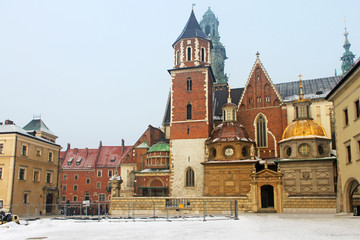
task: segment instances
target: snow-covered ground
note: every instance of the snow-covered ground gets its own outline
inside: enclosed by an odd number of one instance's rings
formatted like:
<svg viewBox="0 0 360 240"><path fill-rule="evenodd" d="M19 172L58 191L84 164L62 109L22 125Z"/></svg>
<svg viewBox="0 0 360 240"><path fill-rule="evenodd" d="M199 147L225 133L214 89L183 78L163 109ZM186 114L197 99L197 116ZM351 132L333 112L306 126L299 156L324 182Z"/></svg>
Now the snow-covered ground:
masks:
<svg viewBox="0 0 360 240"><path fill-rule="evenodd" d="M20 225L13 223L9 223L4 225L0 225L0 238L13 240L18 239L129 239L169 239L173 240L178 239L240 239L267 240L274 239L278 240L303 239L314 239L318 240L341 239L347 240L360 239L360 217L355 217L348 215L320 214L244 214L239 216L239 220L215 218L208 218L208 221L204 221L200 218L173 219L169 222L164 219L137 219L133 220L115 219L104 219L99 222L96 220L80 220L69 219L65 220L53 219L42 219L34 221L27 221L23 220Z"/></svg>

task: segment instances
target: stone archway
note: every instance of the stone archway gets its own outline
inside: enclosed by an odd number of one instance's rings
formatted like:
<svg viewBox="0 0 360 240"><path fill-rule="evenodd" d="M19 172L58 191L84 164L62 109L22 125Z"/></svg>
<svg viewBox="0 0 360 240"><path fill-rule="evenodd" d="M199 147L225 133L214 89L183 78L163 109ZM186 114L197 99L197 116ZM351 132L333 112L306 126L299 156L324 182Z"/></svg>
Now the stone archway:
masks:
<svg viewBox="0 0 360 240"><path fill-rule="evenodd" d="M352 178L348 180L346 185L345 186L345 206L344 210L347 212L353 212L354 205L355 206L360 206L360 185L358 181L356 179Z"/></svg>

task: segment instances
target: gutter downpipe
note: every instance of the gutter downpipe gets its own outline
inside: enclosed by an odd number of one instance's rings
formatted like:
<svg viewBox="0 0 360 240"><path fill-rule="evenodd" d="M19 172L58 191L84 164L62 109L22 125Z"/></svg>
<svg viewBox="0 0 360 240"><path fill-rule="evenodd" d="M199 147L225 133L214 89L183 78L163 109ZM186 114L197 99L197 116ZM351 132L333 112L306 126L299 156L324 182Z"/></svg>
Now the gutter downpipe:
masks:
<svg viewBox="0 0 360 240"><path fill-rule="evenodd" d="M14 185L16 170L15 172L16 160L17 144L17 135L15 135L15 141L14 158L13 171L12 188L11 194L10 207L10 212L12 212L13 208L12 210L13 202L14 189Z"/></svg>

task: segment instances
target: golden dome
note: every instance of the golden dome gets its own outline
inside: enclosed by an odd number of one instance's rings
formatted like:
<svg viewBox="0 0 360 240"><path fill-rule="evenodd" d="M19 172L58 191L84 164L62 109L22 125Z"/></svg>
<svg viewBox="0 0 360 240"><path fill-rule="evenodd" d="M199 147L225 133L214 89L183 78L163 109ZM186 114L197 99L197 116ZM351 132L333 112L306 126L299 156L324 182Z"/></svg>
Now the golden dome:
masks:
<svg viewBox="0 0 360 240"><path fill-rule="evenodd" d="M323 137L328 138L324 129L320 124L313 120L309 119L304 119L302 120L297 120L290 123L286 128L283 133L282 140L288 139L291 138L306 138Z"/></svg>

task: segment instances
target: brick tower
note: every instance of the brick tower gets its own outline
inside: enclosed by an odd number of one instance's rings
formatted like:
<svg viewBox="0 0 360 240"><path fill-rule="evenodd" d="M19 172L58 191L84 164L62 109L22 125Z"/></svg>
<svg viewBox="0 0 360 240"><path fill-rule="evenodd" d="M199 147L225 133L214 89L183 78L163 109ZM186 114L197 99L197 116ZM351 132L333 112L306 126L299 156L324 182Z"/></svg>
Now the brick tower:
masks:
<svg viewBox="0 0 360 240"><path fill-rule="evenodd" d="M168 71L171 75L171 103L170 126L170 168L171 172L170 183L170 196L201 196L203 193L203 182L204 170L201 164L205 159L205 141L209 136L212 129L213 114L212 105L212 90L214 79L213 73L210 66L211 60L211 50L212 46L211 41L202 31L192 11L189 19L184 29L173 45L174 51L174 68Z"/></svg>

